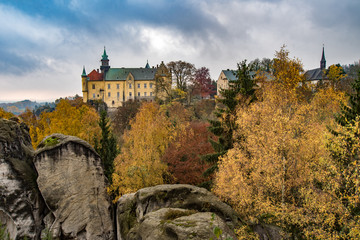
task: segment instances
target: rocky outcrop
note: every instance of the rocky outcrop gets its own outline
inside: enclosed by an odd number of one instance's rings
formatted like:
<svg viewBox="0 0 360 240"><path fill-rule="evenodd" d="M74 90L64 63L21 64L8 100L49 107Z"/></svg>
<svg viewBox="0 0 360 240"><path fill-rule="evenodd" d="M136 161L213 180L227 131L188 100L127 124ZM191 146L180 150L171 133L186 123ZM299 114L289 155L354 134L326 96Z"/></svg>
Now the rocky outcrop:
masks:
<svg viewBox="0 0 360 240"><path fill-rule="evenodd" d="M216 239L214 232L215 227L221 230L223 239L230 237L236 239L233 228L241 226L240 220L235 212L231 208L205 189L189 185L160 185L154 187L144 188L135 193L122 196L118 201L117 212L117 235L119 240L124 240L141 239L145 240L160 239Z"/></svg>
<svg viewBox="0 0 360 240"><path fill-rule="evenodd" d="M59 239L68 239L109 240L115 238L111 210L111 204L106 191L106 182L100 158L91 146L86 142L75 137L56 134L49 136L42 141L35 153L33 149L27 127L15 121L0 119L0 222L4 224L12 239L40 239L41 231L46 228L55 237ZM117 239L124 240L207 239L236 239L234 230L242 225L238 216L231 208L205 189L189 185L160 185L153 187L145 188L133 193L122 196L117 203L117 212L115 216ZM264 224L259 224L252 227L261 239L282 239L281 228ZM219 238L214 233L220 234Z"/></svg>
<svg viewBox="0 0 360 240"><path fill-rule="evenodd" d="M42 228L42 222L43 216L46 212L46 207L40 193L38 191L36 182L37 174L32 162L34 151L31 144L31 140L28 132L28 128L23 124L19 124L15 121L0 119L0 220L5 226L10 235L11 239L22 239L26 236L29 239L39 239Z"/></svg>
<svg viewBox="0 0 360 240"><path fill-rule="evenodd" d="M53 134L42 141L39 146L34 159L34 163L39 175L37 179L38 186L47 205L50 211L44 220L54 237L58 237L61 239L98 239L100 240L113 239L113 230L110 211L110 201L106 192L106 182L100 158L98 155L88 143L75 137L67 136L59 134Z"/></svg>

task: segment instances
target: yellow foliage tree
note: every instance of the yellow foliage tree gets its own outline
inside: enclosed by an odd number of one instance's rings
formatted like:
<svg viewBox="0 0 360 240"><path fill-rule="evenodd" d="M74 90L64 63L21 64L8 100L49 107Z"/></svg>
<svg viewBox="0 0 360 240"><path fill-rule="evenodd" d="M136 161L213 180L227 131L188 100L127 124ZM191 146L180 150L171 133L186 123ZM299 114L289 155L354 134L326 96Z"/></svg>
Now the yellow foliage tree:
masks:
<svg viewBox="0 0 360 240"><path fill-rule="evenodd" d="M330 82L330 87L334 88L340 84L340 81L346 77L346 75L343 69L340 65L336 65L334 64L330 66L326 74L326 76Z"/></svg>
<svg viewBox="0 0 360 240"><path fill-rule="evenodd" d="M301 61L297 59L290 59L288 49L287 51L284 44L279 51L276 51L275 57L273 61L273 71L274 79L284 91L292 91L296 90L303 81L304 80L303 69Z"/></svg>
<svg viewBox="0 0 360 240"><path fill-rule="evenodd" d="M329 148L339 173L340 185L338 195L344 205L348 211L349 217L348 224L347 222L348 239L360 239L360 119L358 115L355 120L345 126L337 125L336 135L332 135L329 139Z"/></svg>
<svg viewBox="0 0 360 240"><path fill-rule="evenodd" d="M292 97L283 92L283 84L275 83L264 86L260 100L247 108L238 109L237 123L239 127L237 132L241 133L245 140L239 143L222 158L216 178L214 192L223 199L231 203L245 219L252 223L265 222L279 225L289 234L296 238L315 239L333 239L342 237L342 233L336 229L348 222L348 212L336 195L339 185L338 178L339 172L332 162L326 147L325 133L327 133L326 125L330 120L323 118L331 118L335 111L339 109L339 101L329 98L333 92L321 92L321 100L319 96L314 98L313 102L302 101L297 97ZM326 111L320 108L328 108L328 114L319 116L318 110ZM234 138L237 139L236 132Z"/></svg>
<svg viewBox="0 0 360 240"><path fill-rule="evenodd" d="M10 112L5 111L4 109L0 107L0 118L3 118L8 119L14 116L15 115Z"/></svg>
<svg viewBox="0 0 360 240"><path fill-rule="evenodd" d="M43 112L38 120L34 130L30 132L32 139L34 148L41 142L43 138L51 134L56 133L60 133L68 135L76 136L93 144L94 137L101 131L98 125L99 116L96 110L84 104L77 106L72 106L69 100L63 99L57 104L55 111L51 112Z"/></svg>
<svg viewBox="0 0 360 240"><path fill-rule="evenodd" d="M135 118L131 122L131 129L124 134L124 143L121 150L121 154L114 161L115 170L113 176L113 184L108 190L118 197L124 194L136 191L141 188L165 183L168 176L167 165L161 158L169 144L184 127L182 121L175 121L166 115L167 108L160 108L160 106L154 103L143 103Z"/></svg>

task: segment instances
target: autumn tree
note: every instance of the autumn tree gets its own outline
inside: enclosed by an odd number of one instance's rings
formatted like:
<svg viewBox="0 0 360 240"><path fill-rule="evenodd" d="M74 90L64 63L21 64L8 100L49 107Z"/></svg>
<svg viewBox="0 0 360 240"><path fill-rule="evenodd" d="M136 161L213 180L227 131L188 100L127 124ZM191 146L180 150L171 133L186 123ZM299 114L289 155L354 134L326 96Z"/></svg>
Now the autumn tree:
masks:
<svg viewBox="0 0 360 240"><path fill-rule="evenodd" d="M100 156L103 163L105 176L107 177L111 185L112 179L112 175L114 171L114 160L117 155L118 155L119 151L117 146L115 137L114 136L110 130L110 126L109 119L107 116L107 112L103 110L100 114L99 126L101 130L101 135L99 143L96 137L94 140L94 147L96 151Z"/></svg>
<svg viewBox="0 0 360 240"><path fill-rule="evenodd" d="M220 90L221 98L217 98L218 104L222 107L218 107L215 112L216 120L210 120L211 125L209 129L211 133L218 137L218 141L210 140L213 147L216 152L212 154L203 155L204 160L209 163L211 167L204 172L204 176L211 176L217 169L217 163L220 156L224 155L227 151L233 147L233 132L238 128L235 119L236 111L236 107L240 104L244 107L250 104L255 98L255 83L250 73L250 68L245 60L238 64L238 69L236 72L237 80L235 81L229 82L229 88ZM209 187L210 181L203 186Z"/></svg>
<svg viewBox="0 0 360 240"><path fill-rule="evenodd" d="M118 196L135 191L141 188L166 183L169 175L166 163L162 161L162 157L171 141L173 141L183 128L180 124L174 124L166 114L165 110L155 103L143 103L134 119L130 121L131 128L124 133L124 142L120 153L114 162L115 170L113 176L113 183L108 190Z"/></svg>
<svg viewBox="0 0 360 240"><path fill-rule="evenodd" d="M127 100L129 101L123 102L122 106L121 106L117 108L112 121L112 127L117 136L119 136L123 135L124 131L130 129L130 122L136 115L141 105L140 101L132 100Z"/></svg>
<svg viewBox="0 0 360 240"><path fill-rule="evenodd" d="M69 101L65 99L61 99L57 105L55 110L51 112L42 112L38 120L37 125L33 134L31 134L32 142L35 149L40 142L41 142L43 138L53 133L60 133L68 135L76 136L84 140L94 144L93 140L95 135L100 131L98 124L99 115L97 114L96 110L84 104L77 107L71 105Z"/></svg>
<svg viewBox="0 0 360 240"><path fill-rule="evenodd" d="M348 94L349 98L348 104L342 104L340 113L339 113L335 116L336 120L336 122L342 126L345 126L351 124L352 120L353 122L357 116L360 116L360 72L359 70L358 77L354 82L352 85L352 89L351 94Z"/></svg>
<svg viewBox="0 0 360 240"><path fill-rule="evenodd" d="M205 98L211 96L209 95L213 95L216 90L213 85L211 79L209 69L205 67L201 67L201 68L195 70L195 72L193 82L193 94L196 95L200 95L201 98Z"/></svg>
<svg viewBox="0 0 360 240"><path fill-rule="evenodd" d="M338 86L340 86L342 80L343 80L346 78L346 74L342 67L341 68L340 64L334 64L330 66L329 67L326 71L326 76L327 80L332 88L338 88Z"/></svg>
<svg viewBox="0 0 360 240"><path fill-rule="evenodd" d="M243 218L251 224L274 224L280 226L284 231L285 236L294 239L353 239L358 233L357 229L350 234L349 226L356 228L357 217L352 216L339 194L343 188L341 182L342 171L335 163L331 157L327 145L327 126L334 123L333 114L339 110L341 101L344 95L332 89L324 89L316 93L312 100L305 99L298 90L301 77L298 60L287 58L287 50L276 57L274 81L264 84L258 94L258 100L246 108L238 106L236 120L237 128L234 132L234 147L223 156L219 164L219 170L216 175L214 191L224 200L232 204Z"/></svg>
<svg viewBox="0 0 360 240"><path fill-rule="evenodd" d="M189 83L191 83L194 75L195 70L195 66L192 64L184 61L178 60L180 61L172 61L167 64L167 66L170 70L171 71L176 84L176 88L184 92L187 92L188 87L187 89Z"/></svg>
<svg viewBox="0 0 360 240"><path fill-rule="evenodd" d="M273 60L273 71L274 81L278 83L281 88L285 91L296 91L298 88L300 83L304 82L304 78L303 69L301 61L295 58L291 59L289 56L289 51L287 50L285 45L283 45L280 50L276 52L275 57ZM296 95L290 94L292 97Z"/></svg>
<svg viewBox="0 0 360 240"><path fill-rule="evenodd" d="M275 224L282 227L291 238L304 239L330 239L337 230L338 224L346 222L346 217L342 217L346 211L336 196L336 187L338 183L335 177L339 172L334 169L325 142L326 124L318 121L317 108L321 105L315 104L310 104L297 96L295 91L293 98L283 93L283 84L275 82L264 86L260 99L247 108L239 108L237 114L237 129L234 135L235 142L233 147L221 160L218 173L216 174L214 191L223 199L231 203L245 219L251 223L260 223ZM339 102L333 103L339 106Z"/></svg>
<svg viewBox="0 0 360 240"><path fill-rule="evenodd" d="M350 123L344 126L338 125L338 128L336 129L337 135L333 135L329 138L328 147L335 164L334 164L338 172L338 180L339 178L337 195L344 207L347 211L345 216L347 219L347 224L343 228L346 235L346 239L360 239L360 117L358 114Z"/></svg>
<svg viewBox="0 0 360 240"><path fill-rule="evenodd" d="M14 116L15 115L10 112L5 111L4 109L0 107L0 118L8 119Z"/></svg>
<svg viewBox="0 0 360 240"><path fill-rule="evenodd" d="M202 174L209 166L201 160L200 156L206 154L212 153L214 151L208 140L211 134L207 131L208 123L198 122L191 122L184 132L177 137L169 146L162 157L168 165L168 169L174 178L174 183L198 185L208 179L204 178Z"/></svg>
<svg viewBox="0 0 360 240"><path fill-rule="evenodd" d="M268 58L264 58L261 60L260 61L257 57L256 59L250 62L249 64L252 70L255 71L260 71L271 72L272 68L272 66L273 60L272 60Z"/></svg>
<svg viewBox="0 0 360 240"><path fill-rule="evenodd" d="M357 80L352 84L353 94L349 94L349 102L347 105L343 104L341 106L341 111L335 115L335 118L337 125L330 129L333 136L329 138L328 147L339 173L339 184L340 188L338 192L339 197L349 213L349 217L352 221L349 223L348 230L349 235L354 239L360 237L360 210L360 143L360 71Z"/></svg>

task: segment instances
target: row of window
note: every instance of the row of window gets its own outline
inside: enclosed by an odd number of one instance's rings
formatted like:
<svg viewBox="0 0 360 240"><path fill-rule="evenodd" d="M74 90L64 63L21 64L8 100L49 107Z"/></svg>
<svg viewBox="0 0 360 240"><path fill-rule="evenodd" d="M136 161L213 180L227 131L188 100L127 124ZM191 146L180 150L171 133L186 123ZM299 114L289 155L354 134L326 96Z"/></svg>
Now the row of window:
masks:
<svg viewBox="0 0 360 240"><path fill-rule="evenodd" d="M117 92L117 98L120 98L120 92ZM146 97L147 95L148 97L147 92L144 92L143 96ZM97 98L96 97L96 95L94 92L93 94L93 99ZM111 92L108 92L108 97L111 97ZM132 92L129 92L129 97L132 97ZM140 98L141 94L140 91L139 93L138 91L137 96L139 96ZM153 96L153 92L148 93L151 94L148 96ZM99 95L98 96L99 98Z"/></svg>
<svg viewBox="0 0 360 240"><path fill-rule="evenodd" d="M144 96L143 94L144 97L148 96L146 91L145 93L144 91ZM129 92L129 97L132 97L132 92ZM137 94L137 96L139 96L140 98L141 95L139 91ZM153 96L153 92L150 92L150 96Z"/></svg>
<svg viewBox="0 0 360 240"><path fill-rule="evenodd" d="M146 90L147 86L147 83L144 83L143 85L143 89L144 87ZM120 89L120 84L116 84L116 89ZM138 90L140 87L141 89L141 85L139 82L137 85ZM153 83L150 83L149 86L151 88L153 88ZM111 84L108 84L107 87L109 89L111 89ZM132 89L132 85L133 84L129 83L129 88ZM92 89L95 89L95 84L92 84Z"/></svg>

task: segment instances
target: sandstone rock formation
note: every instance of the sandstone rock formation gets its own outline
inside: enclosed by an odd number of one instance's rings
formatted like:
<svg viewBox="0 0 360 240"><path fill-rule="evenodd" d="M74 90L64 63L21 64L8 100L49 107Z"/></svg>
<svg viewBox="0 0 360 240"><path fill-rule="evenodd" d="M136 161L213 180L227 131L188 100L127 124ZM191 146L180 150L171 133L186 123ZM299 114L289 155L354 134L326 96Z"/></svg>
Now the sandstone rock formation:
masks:
<svg viewBox="0 0 360 240"><path fill-rule="evenodd" d="M31 144L31 140L28 132L28 128L23 124L19 124L15 121L0 119L0 220L5 226L10 235L11 239L22 239L26 236L29 239L39 239L42 228L42 219L46 209L44 202L37 188L36 180L37 174L32 162L33 155L34 151Z"/></svg>
<svg viewBox="0 0 360 240"><path fill-rule="evenodd" d="M117 212L117 235L119 240L124 240L141 239L145 240L160 239L209 239L211 238L216 239L213 230L217 226L222 232L222 239L229 237L236 239L234 232L234 228L240 226L241 223L237 215L231 208L205 189L189 185L160 185L153 187L145 188L140 190L135 193L122 196L118 201Z"/></svg>
<svg viewBox="0 0 360 240"><path fill-rule="evenodd" d="M100 158L98 155L88 143L75 137L67 136L60 134L53 134L42 141L39 146L34 159L34 163L39 175L37 179L38 186L47 205L51 212L46 217L44 221L54 236L63 239L98 239L100 240L113 239L113 230L110 211L110 202L106 190L106 182Z"/></svg>

